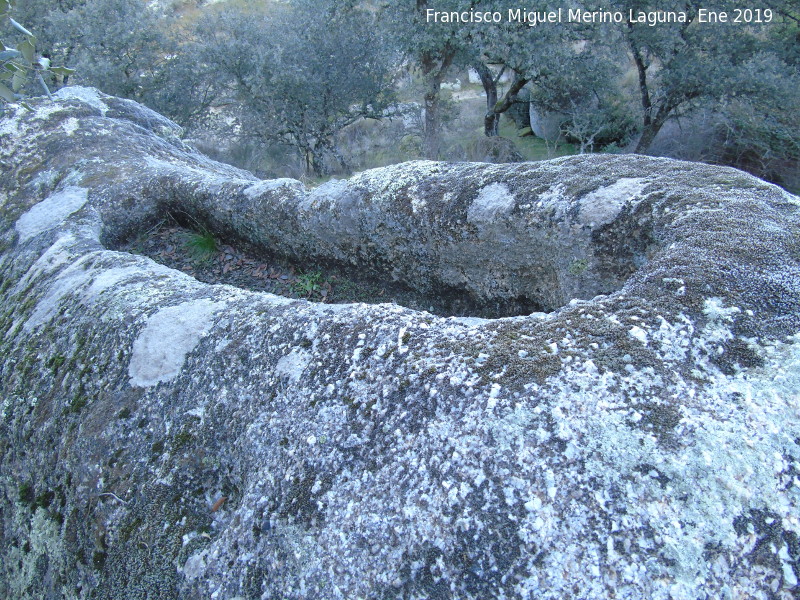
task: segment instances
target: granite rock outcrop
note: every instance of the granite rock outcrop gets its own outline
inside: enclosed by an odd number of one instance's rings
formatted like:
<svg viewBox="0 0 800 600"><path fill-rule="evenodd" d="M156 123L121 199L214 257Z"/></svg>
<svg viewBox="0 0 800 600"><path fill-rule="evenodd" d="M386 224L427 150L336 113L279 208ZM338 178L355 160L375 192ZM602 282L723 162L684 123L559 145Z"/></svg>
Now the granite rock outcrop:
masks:
<svg viewBox="0 0 800 600"><path fill-rule="evenodd" d="M793 598L800 587L800 198L734 169L636 156L581 156L514 165L411 163L373 170L311 189L296 180L260 181L248 173L209 160L181 141L177 125L139 105L85 88L65 88L51 101L31 100L31 110L12 106L0 125L0 557L0 596L12 598L347 598L536 598ZM432 294L462 294L483 303L516 302L531 314L497 319L436 316L391 304L322 304L201 282L143 257L114 250L119 241L144 233L168 212L182 212L226 238L294 258L345 263Z"/></svg>

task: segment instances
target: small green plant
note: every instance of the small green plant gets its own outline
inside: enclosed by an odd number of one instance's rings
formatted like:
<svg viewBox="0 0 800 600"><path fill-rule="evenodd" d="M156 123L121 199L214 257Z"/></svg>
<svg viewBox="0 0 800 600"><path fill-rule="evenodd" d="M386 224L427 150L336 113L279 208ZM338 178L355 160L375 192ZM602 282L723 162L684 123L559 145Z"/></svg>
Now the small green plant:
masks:
<svg viewBox="0 0 800 600"><path fill-rule="evenodd" d="M19 501L28 504L33 504L35 500L35 494L33 486L30 482L22 482L19 487L18 497Z"/></svg>
<svg viewBox="0 0 800 600"><path fill-rule="evenodd" d="M141 518L137 517L121 526L119 530L120 540L126 543L138 529L142 526L143 522Z"/></svg>
<svg viewBox="0 0 800 600"><path fill-rule="evenodd" d="M36 498L34 505L36 507L48 508L52 502L55 497L55 493L51 490L47 490L47 491L40 493Z"/></svg>
<svg viewBox="0 0 800 600"><path fill-rule="evenodd" d="M577 276L583 273L588 267L588 263L586 259L578 259L569 266L568 270L571 275Z"/></svg>
<svg viewBox="0 0 800 600"><path fill-rule="evenodd" d="M65 363L66 359L64 356L59 354L52 357L48 360L47 365L56 376L61 366Z"/></svg>
<svg viewBox="0 0 800 600"><path fill-rule="evenodd" d="M192 442L195 438L189 431L183 431L178 433L173 440L173 445L172 443L173 450L177 450L183 447Z"/></svg>
<svg viewBox="0 0 800 600"><path fill-rule="evenodd" d="M206 229L203 229L199 232L194 232L186 234L185 247L192 259L198 262L205 262L210 261L219 250L219 246L216 239L213 234Z"/></svg>
<svg viewBox="0 0 800 600"><path fill-rule="evenodd" d="M322 288L322 273L319 271L311 271L300 275L299 275L293 285L293 290L298 294L308 297L319 293Z"/></svg>
<svg viewBox="0 0 800 600"><path fill-rule="evenodd" d="M72 398L74 399L70 403L64 410L64 414L77 414L88 404L88 400L85 395L77 394Z"/></svg>

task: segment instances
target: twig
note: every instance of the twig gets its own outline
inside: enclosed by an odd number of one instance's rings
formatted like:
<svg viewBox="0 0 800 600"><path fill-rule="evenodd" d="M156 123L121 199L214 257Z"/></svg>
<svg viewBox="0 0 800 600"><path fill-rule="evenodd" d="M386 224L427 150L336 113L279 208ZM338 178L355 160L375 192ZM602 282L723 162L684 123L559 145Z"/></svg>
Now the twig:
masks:
<svg viewBox="0 0 800 600"><path fill-rule="evenodd" d="M149 229L145 232L144 231L144 235L149 235L153 233L163 226L166 223L167 219L165 218L166 219L161 219L158 223Z"/></svg>
<svg viewBox="0 0 800 600"><path fill-rule="evenodd" d="M208 229L194 217L194 216L187 212L179 209L175 209L175 210L170 212L175 212L183 214L195 223L196 227L203 231L208 232Z"/></svg>
<svg viewBox="0 0 800 600"><path fill-rule="evenodd" d="M123 504L127 505L128 501L123 500L120 498L115 494L111 492L105 492L99 494L99 497L106 496L110 496L112 497Z"/></svg>
<svg viewBox="0 0 800 600"><path fill-rule="evenodd" d="M49 89L41 75L40 71L36 71L36 77L43 89L46 94L51 101L53 100L53 97Z"/></svg>

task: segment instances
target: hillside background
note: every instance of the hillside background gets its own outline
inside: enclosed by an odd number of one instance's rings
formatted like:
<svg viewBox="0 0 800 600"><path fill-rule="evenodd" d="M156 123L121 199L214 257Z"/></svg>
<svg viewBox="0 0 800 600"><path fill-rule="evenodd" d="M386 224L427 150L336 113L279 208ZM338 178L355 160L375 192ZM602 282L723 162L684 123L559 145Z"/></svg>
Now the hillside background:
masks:
<svg viewBox="0 0 800 600"><path fill-rule="evenodd" d="M507 20L508 11L520 8L519 3L467 1L242 0L30 0L13 5L10 15L36 35L36 52L52 64L75 68L75 74L43 73L51 90L66 85L87 85L143 103L181 123L187 138L212 157L248 169L263 177L289 176L315 181L416 158L462 161L512 162L588 152L641 153L734 166L798 192L800 183L800 11L793 0L768 0L744 12L737 2L723 0L712 6L695 1L613 0L600 4L563 0L524 8L528 11L580 9L621 13L655 19L655 10L684 14L686 22L550 23L533 26ZM501 13L501 23L431 22L429 10L474 21L476 14ZM713 8L740 22L701 22L700 8ZM21 38L19 32L6 23L0 37L7 46ZM18 93L41 94L40 86L32 78Z"/></svg>

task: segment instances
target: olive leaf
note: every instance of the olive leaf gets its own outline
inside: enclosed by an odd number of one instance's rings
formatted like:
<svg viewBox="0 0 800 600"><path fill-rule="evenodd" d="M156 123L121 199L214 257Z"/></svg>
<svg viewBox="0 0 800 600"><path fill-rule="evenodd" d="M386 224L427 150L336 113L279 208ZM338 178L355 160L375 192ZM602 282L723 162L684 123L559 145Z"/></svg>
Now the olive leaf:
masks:
<svg viewBox="0 0 800 600"><path fill-rule="evenodd" d="M11 103L23 97L19 93L27 82L31 73L49 99L53 97L42 75L44 71L54 75L64 77L72 74L75 70L62 67L51 67L51 62L49 58L37 55L36 50L36 37L26 28L9 16L9 11L15 5L15 0L0 0L0 18L7 18L10 25L16 30L26 36L26 39L19 43L16 48L11 48L0 42L0 81L10 82L10 86L4 83L0 83L0 99Z"/></svg>
<svg viewBox="0 0 800 600"><path fill-rule="evenodd" d="M0 53L0 61L9 61L18 57L21 56L21 51L11 48L3 49Z"/></svg>
<svg viewBox="0 0 800 600"><path fill-rule="evenodd" d="M15 102L16 97L12 90L5 86L4 84L0 83L0 97L9 102Z"/></svg>
<svg viewBox="0 0 800 600"><path fill-rule="evenodd" d="M26 61L32 64L34 60L35 48L34 44L29 39L20 43L17 48L22 54Z"/></svg>
<svg viewBox="0 0 800 600"><path fill-rule="evenodd" d="M58 76L67 76L71 75L75 73L75 69L64 67L48 67L48 71Z"/></svg>
<svg viewBox="0 0 800 600"><path fill-rule="evenodd" d="M13 19L9 17L9 21L12 26L21 33L31 38L35 38L35 36L29 31Z"/></svg>
<svg viewBox="0 0 800 600"><path fill-rule="evenodd" d="M18 71L14 73L12 80L12 90L17 93L23 86L27 79L26 75L22 71Z"/></svg>

